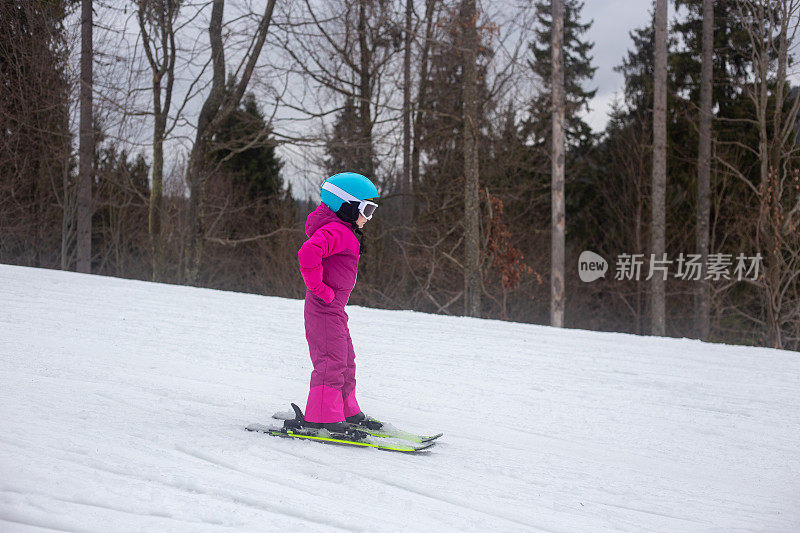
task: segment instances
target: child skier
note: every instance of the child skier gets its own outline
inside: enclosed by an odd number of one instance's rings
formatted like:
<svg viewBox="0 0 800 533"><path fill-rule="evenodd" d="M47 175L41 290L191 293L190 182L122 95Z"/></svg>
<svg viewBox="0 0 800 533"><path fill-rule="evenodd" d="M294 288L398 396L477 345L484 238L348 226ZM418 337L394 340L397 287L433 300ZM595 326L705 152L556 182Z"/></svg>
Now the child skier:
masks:
<svg viewBox="0 0 800 533"><path fill-rule="evenodd" d="M356 281L359 256L363 249L361 228L371 218L377 206L378 190L369 179L357 173L345 172L330 177L321 185L321 203L307 218L305 229L308 239L297 252L302 276L307 287L304 310L305 330L313 367L304 419L310 427L326 429L330 431L343 431L351 423L359 423L365 418L355 398L355 354L347 325L348 317L344 309Z"/></svg>

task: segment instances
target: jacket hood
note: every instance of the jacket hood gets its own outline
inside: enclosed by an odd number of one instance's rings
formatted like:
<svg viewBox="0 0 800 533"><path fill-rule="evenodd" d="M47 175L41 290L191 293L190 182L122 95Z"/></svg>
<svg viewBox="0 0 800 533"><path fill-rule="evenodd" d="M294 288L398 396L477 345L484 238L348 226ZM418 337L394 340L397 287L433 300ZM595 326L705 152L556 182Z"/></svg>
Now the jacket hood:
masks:
<svg viewBox="0 0 800 533"><path fill-rule="evenodd" d="M349 225L344 222L327 206L321 203L315 210L308 215L305 226L305 232L308 237L310 237L321 227L331 222L338 222L349 228Z"/></svg>

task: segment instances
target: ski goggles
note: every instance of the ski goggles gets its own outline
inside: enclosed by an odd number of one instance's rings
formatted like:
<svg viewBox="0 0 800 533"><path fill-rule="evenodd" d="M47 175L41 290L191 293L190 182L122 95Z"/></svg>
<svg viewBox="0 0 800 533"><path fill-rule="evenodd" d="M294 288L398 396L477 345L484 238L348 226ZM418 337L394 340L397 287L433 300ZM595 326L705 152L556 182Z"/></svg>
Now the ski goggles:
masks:
<svg viewBox="0 0 800 533"><path fill-rule="evenodd" d="M370 220L378 206L378 204L369 200L361 200L328 181L323 183L321 188L330 192L342 200L349 202L359 202L358 207L359 213L366 218L365 219Z"/></svg>
<svg viewBox="0 0 800 533"><path fill-rule="evenodd" d="M378 204L368 200L361 200L358 209L362 216L363 216L368 220L370 220L378 206Z"/></svg>

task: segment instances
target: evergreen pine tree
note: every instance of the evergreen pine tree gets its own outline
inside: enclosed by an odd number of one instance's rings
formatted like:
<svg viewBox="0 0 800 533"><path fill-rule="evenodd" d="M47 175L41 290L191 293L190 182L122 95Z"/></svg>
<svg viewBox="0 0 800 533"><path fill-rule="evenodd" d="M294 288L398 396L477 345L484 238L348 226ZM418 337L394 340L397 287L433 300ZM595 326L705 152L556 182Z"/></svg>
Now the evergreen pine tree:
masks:
<svg viewBox="0 0 800 533"><path fill-rule="evenodd" d="M270 138L271 130L252 93L248 93L244 98L239 108L224 122L215 138L220 148L216 153L219 160L223 161L223 169L231 174L235 183L246 189L250 198L265 201L282 197L284 186L280 170L284 164L275 153L276 143Z"/></svg>
<svg viewBox="0 0 800 533"><path fill-rule="evenodd" d="M647 26L633 30L628 34L633 42L633 47L627 51L626 57L621 61L623 62L613 69L624 76L624 101L628 112L634 112L652 108L653 80L654 31L652 24Z"/></svg>
<svg viewBox="0 0 800 533"><path fill-rule="evenodd" d="M377 168L377 163L373 157L373 150L363 139L361 131L361 119L353 97L347 97L344 105L337 115L332 130L331 136L326 140L325 147L326 158L324 163L326 170L329 175L341 172L348 172L367 173L369 168Z"/></svg>
<svg viewBox="0 0 800 533"><path fill-rule="evenodd" d="M451 203L455 191L462 191L464 175L463 169L464 153L462 124L463 108L463 78L461 52L462 32L459 23L459 8L454 8L441 24L446 31L442 37L443 44L432 48L429 63L425 112L428 118L421 125L419 149L426 155L420 187L423 202L429 201L434 208ZM492 126L488 118L496 103L491 99L486 82L487 66L491 57L491 51L486 45L487 38L482 27L478 30L478 50L476 55L477 99L478 104L477 123L479 166L482 176L481 183L485 184L487 171L490 166L487 159L491 138ZM457 194L458 202L463 201L463 195Z"/></svg>
<svg viewBox="0 0 800 533"><path fill-rule="evenodd" d="M748 57L750 43L730 2L714 2L714 46L712 79L715 80L712 91L712 108L719 107L718 114L724 116L730 104L741 90L742 83L748 75ZM686 13L684 17L676 20L670 31L679 36L683 44L682 48L674 53L673 65L676 72L675 79L678 91L684 92L687 97L695 102L699 100L700 59L702 47L702 0L676 0L676 9L684 9Z"/></svg>
<svg viewBox="0 0 800 533"><path fill-rule="evenodd" d="M582 207L572 227L584 246L612 256L621 253L644 253L647 249L648 219L641 214L649 212L649 183L640 177L650 175L651 157L649 147L652 131L654 34L652 24L630 32L633 45L616 69L624 76L623 105L617 105L594 153L594 173L580 195L573 197ZM673 37L668 44L667 155L669 174L666 195L667 223L667 250L671 258L694 249L694 231L697 170L697 128L702 40L700 36L702 21L699 0L680 0L670 31ZM713 106L715 116L729 120L714 120L712 133L716 155L733 158L744 172L758 173L757 158L746 148L734 156L725 153L739 145L757 146L757 132L750 122L754 114L752 104L742 90L746 82L747 52L749 45L743 38L741 25L726 2L715 3L715 26ZM736 254L742 250L721 248L724 240L742 242L736 233L744 227L741 214L746 212L746 189L738 180L712 179L712 195L725 200L712 202L712 219L715 225L716 242L711 243L712 250ZM618 285L627 304L623 314L632 310L637 324L631 331L645 331L638 323L645 310L638 287ZM669 319L676 329L684 334L691 333L691 303L687 300Z"/></svg>
<svg viewBox="0 0 800 533"><path fill-rule="evenodd" d="M591 26L592 22L581 23L580 14L585 4L578 0L564 0L564 34L563 39L565 106L565 134L568 147L585 146L591 143L593 139L591 128L579 115L589 110L589 102L595 95L596 89L586 89L584 85L592 79L597 67L592 67L590 54L594 44L585 39L585 34ZM551 119L550 83L552 66L551 57L552 0L540 0L535 4L537 25L534 32L535 38L528 44L534 58L528 62L531 69L542 82L542 90L530 103L530 117L526 124L526 130L535 145L549 146Z"/></svg>

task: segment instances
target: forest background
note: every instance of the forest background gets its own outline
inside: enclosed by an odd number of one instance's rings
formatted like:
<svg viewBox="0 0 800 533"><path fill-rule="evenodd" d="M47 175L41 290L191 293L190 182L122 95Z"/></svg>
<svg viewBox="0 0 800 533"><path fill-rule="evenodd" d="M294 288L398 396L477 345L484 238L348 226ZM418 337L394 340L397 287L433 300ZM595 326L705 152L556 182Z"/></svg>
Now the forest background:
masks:
<svg viewBox="0 0 800 533"><path fill-rule="evenodd" d="M314 192L328 175L342 171L363 172L379 186L381 207L366 229L366 247L351 304L551 324L553 10L551 1L428 0L252 1L132 0L128 1L0 0L0 262L297 298L305 294L296 259L306 216L319 199ZM666 187L663 204L652 202L656 18L630 33L632 46L617 63L625 84L600 133L587 124L596 70L582 1L563 0L565 232L564 323L567 327L652 334L652 212L662 210L670 269L664 291L666 335L800 350L800 186L796 137L799 100L793 56L798 36L798 1L713 1L711 62L703 57L703 1L670 1L666 45ZM610 262L605 278L581 282L578 257L589 249ZM701 78L703 65L710 65L710 145L702 150ZM677 274L690 254L702 254L704 268L696 281ZM762 258L759 271L739 279L735 273L739 255ZM640 276L618 275L619 261L626 256L642 258ZM705 165L709 175L705 212L700 176ZM707 271L709 258L726 267L726 276ZM707 251L697 249L705 234Z"/></svg>

